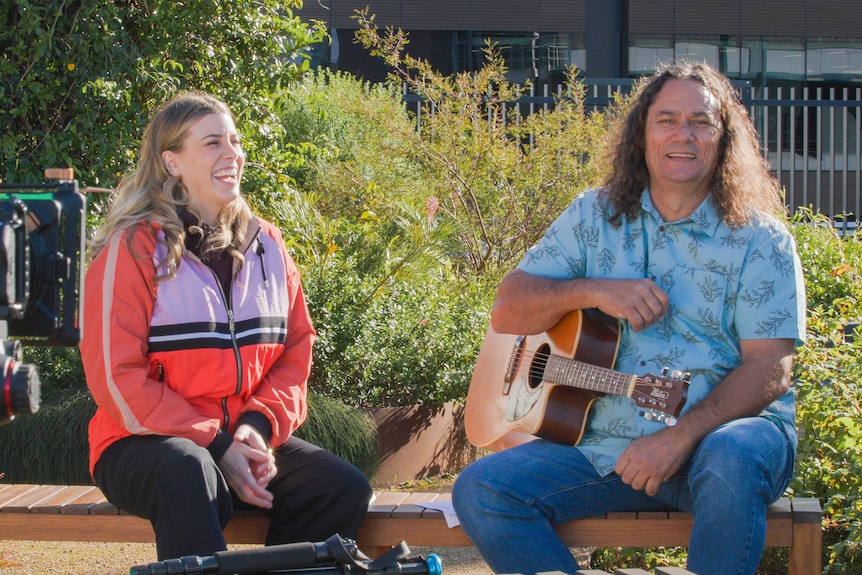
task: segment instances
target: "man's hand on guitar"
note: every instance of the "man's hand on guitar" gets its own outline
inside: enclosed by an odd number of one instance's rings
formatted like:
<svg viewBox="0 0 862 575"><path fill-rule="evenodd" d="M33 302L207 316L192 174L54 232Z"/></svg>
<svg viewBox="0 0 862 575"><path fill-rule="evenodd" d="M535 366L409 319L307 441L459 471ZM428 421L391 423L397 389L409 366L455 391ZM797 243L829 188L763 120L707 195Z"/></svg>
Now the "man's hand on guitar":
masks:
<svg viewBox="0 0 862 575"><path fill-rule="evenodd" d="M656 495L661 484L669 479L679 470L696 446L696 442L684 437L676 428L670 427L655 433L644 436L632 442L618 459L615 470L625 484L630 485L633 489L645 491L650 496Z"/></svg>
<svg viewBox="0 0 862 575"><path fill-rule="evenodd" d="M660 320L668 310L668 294L653 281L649 279L642 279L622 280L593 280L601 288L596 291L597 308L610 316L627 321L635 331L641 331Z"/></svg>

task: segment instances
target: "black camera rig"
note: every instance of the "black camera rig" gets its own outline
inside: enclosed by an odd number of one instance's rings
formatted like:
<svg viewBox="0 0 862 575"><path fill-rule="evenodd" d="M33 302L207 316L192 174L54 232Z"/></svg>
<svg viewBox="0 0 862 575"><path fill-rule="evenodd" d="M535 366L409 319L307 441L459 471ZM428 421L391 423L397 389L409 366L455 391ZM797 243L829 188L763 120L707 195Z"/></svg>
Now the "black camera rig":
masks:
<svg viewBox="0 0 862 575"><path fill-rule="evenodd" d="M431 554L426 558L420 556L411 558L409 547L403 541L376 559L370 560L361 553L353 540L335 534L324 542L302 542L245 550L217 552L214 556L188 556L132 567L129 575L206 575L260 575L274 573L298 575L442 575L442 563L437 555Z"/></svg>
<svg viewBox="0 0 862 575"><path fill-rule="evenodd" d="M2 383L0 394L0 426L18 415L38 411L40 395L40 381L37 367L23 363L22 342L31 345L72 347L79 343L81 335L80 313L86 218L86 196L80 192L71 169L50 169L45 171L46 183L0 183L0 360Z"/></svg>

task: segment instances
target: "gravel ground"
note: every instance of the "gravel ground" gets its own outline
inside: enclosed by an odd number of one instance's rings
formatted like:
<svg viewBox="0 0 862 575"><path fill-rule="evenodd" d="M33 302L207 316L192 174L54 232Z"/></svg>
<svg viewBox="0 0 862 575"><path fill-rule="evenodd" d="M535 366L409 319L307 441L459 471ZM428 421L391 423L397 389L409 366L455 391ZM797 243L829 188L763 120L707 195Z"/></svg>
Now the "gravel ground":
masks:
<svg viewBox="0 0 862 575"><path fill-rule="evenodd" d="M156 561L155 545L132 543L92 543L25 541L0 541L0 575L27 575L42 574L87 575L128 574L131 567ZM430 548L410 548L414 554L425 556L435 552L441 559L444 575L486 575L491 572L473 547Z"/></svg>
<svg viewBox="0 0 862 575"><path fill-rule="evenodd" d="M156 560L155 544L125 543L92 543L25 541L0 541L0 575L30 575L41 574L76 575L126 575L133 566L148 564ZM493 573L473 547L411 547L412 554L426 557L433 552L441 558L444 575L488 575ZM572 549L582 566L588 565L590 549ZM230 549L257 547L253 546L235 546Z"/></svg>

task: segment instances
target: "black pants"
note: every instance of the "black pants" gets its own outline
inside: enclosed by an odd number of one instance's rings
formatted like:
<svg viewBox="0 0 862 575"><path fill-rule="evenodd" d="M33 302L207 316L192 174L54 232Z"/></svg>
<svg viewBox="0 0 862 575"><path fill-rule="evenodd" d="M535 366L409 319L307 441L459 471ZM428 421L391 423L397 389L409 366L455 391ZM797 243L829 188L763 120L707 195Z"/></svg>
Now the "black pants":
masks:
<svg viewBox="0 0 862 575"><path fill-rule="evenodd" d="M125 511L150 520L154 529L159 560L189 555L208 556L227 548L222 532L233 514L234 505L250 507L233 496L221 472L207 450L186 439L162 436L132 436L115 442L104 451L94 469L95 481L110 502ZM287 443L274 451L278 472L267 488L274 494L273 508L269 512L270 523L266 539L267 545L307 541L323 541L335 533L350 538L355 538L371 497L371 488L365 476L350 463L301 439L291 438Z"/></svg>

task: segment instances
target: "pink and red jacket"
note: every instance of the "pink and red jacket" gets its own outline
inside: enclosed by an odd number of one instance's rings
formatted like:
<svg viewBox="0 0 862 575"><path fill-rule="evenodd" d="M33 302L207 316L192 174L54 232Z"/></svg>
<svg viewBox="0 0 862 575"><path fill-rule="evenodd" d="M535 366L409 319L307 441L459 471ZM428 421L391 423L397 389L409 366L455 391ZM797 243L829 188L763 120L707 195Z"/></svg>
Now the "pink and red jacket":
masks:
<svg viewBox="0 0 862 575"><path fill-rule="evenodd" d="M163 435L185 437L206 449L220 432L233 433L241 416L249 412L264 416L271 427L271 446L278 447L304 422L307 413L306 394L315 334L300 283L300 277L279 230L264 220L253 219L241 250L246 260L241 269L234 263L235 278L229 294L224 293L213 271L192 254L185 253L174 278L156 282L155 275L163 275L164 243L159 224L142 223L115 235L96 257L86 272L83 312L83 337L80 348L88 386L98 406L89 428L91 473L102 452L112 443L130 435Z"/></svg>

